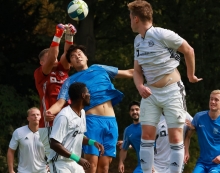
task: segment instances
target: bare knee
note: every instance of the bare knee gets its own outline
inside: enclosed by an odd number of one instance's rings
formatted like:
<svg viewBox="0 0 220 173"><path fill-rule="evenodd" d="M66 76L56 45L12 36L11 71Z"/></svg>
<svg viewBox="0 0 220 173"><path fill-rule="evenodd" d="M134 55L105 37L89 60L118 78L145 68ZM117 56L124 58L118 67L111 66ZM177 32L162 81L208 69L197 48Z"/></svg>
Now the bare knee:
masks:
<svg viewBox="0 0 220 173"><path fill-rule="evenodd" d="M97 173L108 173L110 162L111 164L112 158L107 156L106 156L103 156L99 157L97 169Z"/></svg>

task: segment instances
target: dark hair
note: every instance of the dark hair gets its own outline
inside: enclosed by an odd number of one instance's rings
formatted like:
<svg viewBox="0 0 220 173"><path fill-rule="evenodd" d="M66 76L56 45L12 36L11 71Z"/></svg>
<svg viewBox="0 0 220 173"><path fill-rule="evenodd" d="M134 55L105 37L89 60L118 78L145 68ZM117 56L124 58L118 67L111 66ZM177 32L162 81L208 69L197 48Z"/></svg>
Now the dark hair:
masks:
<svg viewBox="0 0 220 173"><path fill-rule="evenodd" d="M136 105L140 107L140 102L136 101L133 101L129 103L128 107L129 111L130 109L133 105Z"/></svg>
<svg viewBox="0 0 220 173"><path fill-rule="evenodd" d="M49 48L47 48L43 50L39 53L38 57L40 61L41 59L44 55L44 54L49 52Z"/></svg>
<svg viewBox="0 0 220 173"><path fill-rule="evenodd" d="M78 82L74 82L74 83L70 85L68 92L69 96L71 101L75 101L81 98L82 97L82 93L86 92L85 91L86 85L84 83Z"/></svg>
<svg viewBox="0 0 220 173"><path fill-rule="evenodd" d="M70 63L70 56L72 52L78 49L80 49L87 57L86 53L86 49L83 45L79 45L73 44L75 45L71 45L67 51L66 56L67 61Z"/></svg>

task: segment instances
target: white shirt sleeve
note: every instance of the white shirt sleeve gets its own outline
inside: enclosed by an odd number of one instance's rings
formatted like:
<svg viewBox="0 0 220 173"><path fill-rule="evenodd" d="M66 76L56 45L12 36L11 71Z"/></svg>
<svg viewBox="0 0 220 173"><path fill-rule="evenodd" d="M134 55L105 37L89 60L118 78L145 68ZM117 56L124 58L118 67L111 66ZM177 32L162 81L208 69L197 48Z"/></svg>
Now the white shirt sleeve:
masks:
<svg viewBox="0 0 220 173"><path fill-rule="evenodd" d="M171 49L177 50L182 44L184 39L174 32L170 30L166 29L161 29L160 32L161 39L160 41L165 44L168 48L173 48Z"/></svg>
<svg viewBox="0 0 220 173"><path fill-rule="evenodd" d="M9 148L14 149L12 150L16 150L18 146L19 142L19 139L18 132L16 129L13 133L11 140L9 144Z"/></svg>
<svg viewBox="0 0 220 173"><path fill-rule="evenodd" d="M52 138L57 141L61 143L62 143L64 138L68 132L68 121L66 116L62 115L61 116L57 116L54 121L51 133L50 138Z"/></svg>

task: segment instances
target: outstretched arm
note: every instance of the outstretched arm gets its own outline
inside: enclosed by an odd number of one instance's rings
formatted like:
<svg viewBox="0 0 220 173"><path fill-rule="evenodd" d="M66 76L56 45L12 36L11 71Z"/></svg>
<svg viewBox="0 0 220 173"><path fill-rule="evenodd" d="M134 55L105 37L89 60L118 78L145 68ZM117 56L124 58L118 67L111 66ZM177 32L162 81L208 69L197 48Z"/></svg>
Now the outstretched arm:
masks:
<svg viewBox="0 0 220 173"><path fill-rule="evenodd" d="M72 44L73 46L73 41L74 35L75 35L77 31L75 27L71 24L66 24L68 25L65 25L66 32L65 33L65 38L64 51L62 55L61 56L60 61L62 65L64 68L65 69L69 69L70 67L70 65L67 60L66 57L67 50L69 49Z"/></svg>
<svg viewBox="0 0 220 173"><path fill-rule="evenodd" d="M56 114L60 112L63 106L65 105L66 101L63 99L58 99L60 100L56 100L58 101L52 105L46 112L46 121L50 121L54 120Z"/></svg>
<svg viewBox="0 0 220 173"><path fill-rule="evenodd" d="M63 34L65 30L65 29L63 24L58 24L56 27L56 32L55 34L52 42L48 53L48 57L45 57L45 59L43 59L42 70L45 75L48 75L51 71L54 66L55 62L56 63L59 51L59 44Z"/></svg>
<svg viewBox="0 0 220 173"><path fill-rule="evenodd" d="M14 160L14 156L15 150L14 150L10 148L8 148L7 157L7 161L8 165L9 173L15 173L14 170L13 166Z"/></svg>
<svg viewBox="0 0 220 173"><path fill-rule="evenodd" d="M133 75L134 69L130 69L126 70L118 70L118 74L114 77L117 78L133 78Z"/></svg>
<svg viewBox="0 0 220 173"><path fill-rule="evenodd" d="M183 53L185 58L187 69L187 74L189 81L193 83L198 82L202 80L202 78L197 78L195 75L195 58L194 49L184 40L182 44L178 49L179 52Z"/></svg>
<svg viewBox="0 0 220 173"><path fill-rule="evenodd" d="M140 95L142 96L140 97L146 98L150 96L152 94L150 89L147 87L145 87L143 83L144 83L144 81L142 69L140 65L139 65L137 60L135 60L134 63L134 77L133 77L135 85L136 85L137 90L138 90Z"/></svg>

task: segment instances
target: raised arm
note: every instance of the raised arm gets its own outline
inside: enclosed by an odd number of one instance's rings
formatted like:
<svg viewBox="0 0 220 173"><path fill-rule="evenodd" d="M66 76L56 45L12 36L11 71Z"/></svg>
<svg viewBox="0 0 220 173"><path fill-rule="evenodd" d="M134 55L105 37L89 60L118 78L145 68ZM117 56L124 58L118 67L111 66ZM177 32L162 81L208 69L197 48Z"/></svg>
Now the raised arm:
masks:
<svg viewBox="0 0 220 173"><path fill-rule="evenodd" d="M114 77L117 78L133 78L133 75L134 69L130 69L126 70L118 70L118 74Z"/></svg>
<svg viewBox="0 0 220 173"><path fill-rule="evenodd" d="M14 150L10 148L8 148L7 157L7 161L9 173L15 173L14 170L13 166L14 160L14 156L15 150Z"/></svg>
<svg viewBox="0 0 220 173"><path fill-rule="evenodd" d="M65 30L65 28L63 24L58 24L56 27L56 32L55 34L52 42L48 53L48 57L44 57L46 58L41 61L44 62L40 64L42 64L42 70L45 75L48 75L52 70L54 66L57 61L57 59L59 51L59 44L63 34Z"/></svg>
<svg viewBox="0 0 220 173"><path fill-rule="evenodd" d="M65 68L63 69L68 69L70 68L70 64L68 62L66 58L66 55L67 51L72 44L73 46L73 41L74 35L75 35L77 31L75 27L71 24L66 24L68 25L65 25L66 32L65 33L65 38L64 51L62 55L61 56L60 61L62 65Z"/></svg>
<svg viewBox="0 0 220 173"><path fill-rule="evenodd" d="M189 81L193 83L198 82L202 80L202 78L197 78L195 75L195 58L194 49L184 40L182 44L178 49L178 51L184 54L186 64L187 68L187 74Z"/></svg>
<svg viewBox="0 0 220 173"><path fill-rule="evenodd" d="M137 60L135 60L134 63L134 74L133 76L134 82L138 91L140 92L138 93L142 96L140 97L146 98L152 94L150 89L147 87L145 87L143 83L144 83L144 79L142 69L140 65L139 65Z"/></svg>

